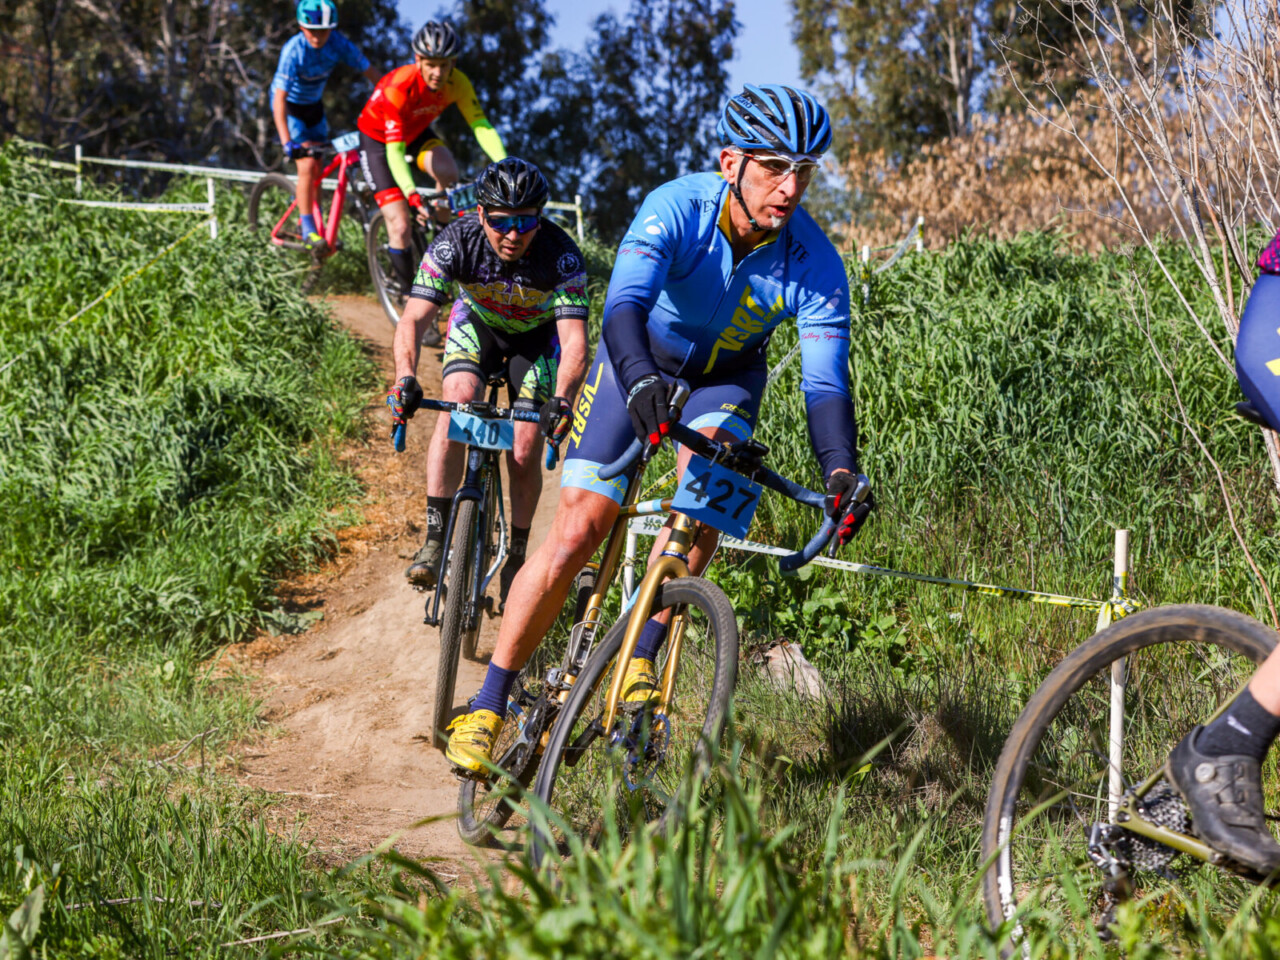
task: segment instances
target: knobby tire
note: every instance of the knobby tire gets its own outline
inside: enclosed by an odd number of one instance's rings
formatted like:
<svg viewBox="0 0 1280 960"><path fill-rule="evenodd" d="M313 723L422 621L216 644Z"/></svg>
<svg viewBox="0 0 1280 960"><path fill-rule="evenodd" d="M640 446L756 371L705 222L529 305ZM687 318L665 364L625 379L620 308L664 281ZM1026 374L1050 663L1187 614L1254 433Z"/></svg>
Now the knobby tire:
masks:
<svg viewBox="0 0 1280 960"><path fill-rule="evenodd" d="M650 617L668 608L693 607L702 614L715 637L715 657L714 672L704 721L699 734L693 766L695 775L703 775L709 766L722 735L736 681L739 647L737 622L732 605L719 586L699 577L685 577L666 582L657 594ZM624 618L616 621L588 659L554 725L535 783L534 792L546 809L551 807L567 749L584 712L596 709L607 691L602 686L611 676L610 669L618 655L628 621ZM539 823L531 831L531 853L535 867L547 859L559 844ZM678 803L666 806L657 819L657 829L665 829L679 816ZM693 652L685 646L673 698L679 702L686 662ZM607 750L607 735L599 736L586 750Z"/></svg>
<svg viewBox="0 0 1280 960"><path fill-rule="evenodd" d="M442 576L447 574L447 591L441 621L435 699L433 706L433 735L435 744L442 750L447 746L446 728L451 720L459 656L462 648L467 603L470 592L470 581L474 567L471 551L473 531L477 521L477 502L465 499L457 504L452 544L441 572Z"/></svg>
<svg viewBox="0 0 1280 960"><path fill-rule="evenodd" d="M1213 711L1248 675L1247 664L1200 654L1216 646L1258 664L1280 639L1273 630L1244 614L1208 605L1172 605L1130 615L1100 632L1072 651L1047 677L1027 703L1011 729L998 760L986 804L981 839L983 864L989 864L983 878L984 905L993 930L1006 921L1023 902L1042 895L1058 882L1053 866L1037 862L1038 850L1051 848L1050 838L1040 835L1059 829L1070 837L1071 820L1059 809L1100 802L1073 789L1061 802L1046 799L1078 784L1067 772L1056 778L1053 771L1069 765L1054 763L1056 748L1072 767L1109 769L1104 746L1066 737L1088 727L1086 717L1093 712L1097 728L1106 729L1109 715L1097 708L1109 682L1111 664L1127 656L1125 750L1146 751L1139 769L1123 769L1128 778L1143 777L1154 771L1192 724L1205 722ZM1135 735L1128 728L1132 709L1136 733L1145 733L1148 722L1159 735L1153 742ZM1081 834L1077 848L1066 846L1079 867L1086 842ZM1186 672L1159 669L1161 664L1185 665ZM1006 957L1023 948L1016 944L1006 948ZM1168 718L1175 718L1180 729L1168 729ZM1043 809L1031 818L1037 804L1050 804ZM1149 700L1142 695L1148 690L1158 691Z"/></svg>

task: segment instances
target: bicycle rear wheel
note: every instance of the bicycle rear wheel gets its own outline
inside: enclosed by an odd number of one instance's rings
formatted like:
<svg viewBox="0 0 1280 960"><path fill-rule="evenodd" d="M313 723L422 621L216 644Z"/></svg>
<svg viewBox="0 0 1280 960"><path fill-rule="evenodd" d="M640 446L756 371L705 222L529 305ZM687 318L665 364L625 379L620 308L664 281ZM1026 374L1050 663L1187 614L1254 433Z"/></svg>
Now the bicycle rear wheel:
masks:
<svg viewBox="0 0 1280 960"><path fill-rule="evenodd" d="M1241 613L1209 606L1178 605L1137 613L1100 632L1069 654L1039 687L1014 724L996 766L983 823L984 900L990 923L996 928L1026 905L1037 904L1071 915L1071 899L1078 894L1088 906L1089 918L1076 915L1074 923L1085 934L1091 925L1105 932L1116 896L1132 886L1144 898L1197 879L1214 886L1219 903L1228 887L1244 883L1187 855L1177 856L1178 877L1170 868L1176 851L1110 825L1109 796L1112 665L1125 659L1122 772L1126 790L1158 770L1177 741L1232 696L1277 642L1275 632ZM1163 780L1145 797L1146 816L1181 833L1190 831L1184 803ZM1264 790L1272 807L1280 794L1276 776L1264 774ZM1117 887L1117 862L1128 880Z"/></svg>
<svg viewBox="0 0 1280 960"><path fill-rule="evenodd" d="M270 173L257 182L250 193L247 210L250 227L281 253L298 252L306 254L295 204L296 195L294 182L282 174ZM319 275L320 264L307 255L305 259L301 256L290 258L295 260L301 275L300 284L304 294L314 285ZM279 244L271 240L273 232Z"/></svg>
<svg viewBox="0 0 1280 960"><path fill-rule="evenodd" d="M442 565L441 576L445 578L447 591L441 621L435 697L432 714L433 741L439 749L444 750L448 740L446 729L452 717L459 655L464 643L464 633L475 628L467 625L467 607L475 565L472 547L478 545L474 533L478 520L477 501L465 500L457 503L453 536L446 563Z"/></svg>
<svg viewBox="0 0 1280 960"><path fill-rule="evenodd" d="M739 646L737 624L732 605L719 587L700 577L683 577L662 585L649 616L668 610L684 618L685 626L673 700L668 717L654 717L650 711L621 711L612 731L605 732L600 726L610 673L625 634L626 618L616 622L588 660L554 726L535 784L536 796L555 812L549 824L535 826L532 837L534 863L539 863L553 852L567 853L575 835L594 845L612 823L623 835L639 822L665 826L679 816L681 791L687 777L705 774L722 735L736 679ZM658 665L659 678L673 644L665 643Z"/></svg>

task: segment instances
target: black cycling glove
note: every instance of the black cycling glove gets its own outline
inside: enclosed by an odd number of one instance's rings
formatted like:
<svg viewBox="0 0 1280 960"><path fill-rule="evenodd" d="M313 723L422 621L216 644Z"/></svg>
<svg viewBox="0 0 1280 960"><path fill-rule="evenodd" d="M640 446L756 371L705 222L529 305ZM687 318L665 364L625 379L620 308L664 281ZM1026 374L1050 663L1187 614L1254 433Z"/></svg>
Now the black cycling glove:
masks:
<svg viewBox="0 0 1280 960"><path fill-rule="evenodd" d="M393 415L393 423L402 424L414 414L423 399L423 392L415 378L411 376L404 376L390 390L385 401Z"/></svg>
<svg viewBox="0 0 1280 960"><path fill-rule="evenodd" d="M835 536L841 546L846 545L860 532L874 506L874 499L870 490L868 478L863 475L844 472L837 472L828 477L826 484L827 494L824 501L824 509L827 515L837 522ZM856 492L865 483L865 496L859 500L854 499Z"/></svg>
<svg viewBox="0 0 1280 960"><path fill-rule="evenodd" d="M284 146L284 151L289 159L294 160L310 155L309 149L299 142L290 139Z"/></svg>
<svg viewBox="0 0 1280 960"><path fill-rule="evenodd" d="M572 423L572 409L567 399L560 396L555 396L546 401L540 408L539 421L540 430L543 436L553 443L558 443L565 437Z"/></svg>
<svg viewBox="0 0 1280 960"><path fill-rule="evenodd" d="M640 379L630 389L627 400L627 409L637 436L642 442L658 445L669 430L669 417L667 400L668 392L668 385L660 376L650 375Z"/></svg>

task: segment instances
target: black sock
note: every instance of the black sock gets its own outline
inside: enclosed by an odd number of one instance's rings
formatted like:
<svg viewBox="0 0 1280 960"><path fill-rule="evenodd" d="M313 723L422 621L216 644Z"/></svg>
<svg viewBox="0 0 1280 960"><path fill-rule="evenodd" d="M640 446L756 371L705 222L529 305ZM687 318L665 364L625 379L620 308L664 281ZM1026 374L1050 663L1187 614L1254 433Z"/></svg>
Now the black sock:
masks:
<svg viewBox="0 0 1280 960"><path fill-rule="evenodd" d="M427 515L427 541L443 542L445 534L445 528L451 508L452 497L434 497L428 496Z"/></svg>
<svg viewBox="0 0 1280 960"><path fill-rule="evenodd" d="M393 271L402 288L402 292L407 295L413 283L414 264L412 254L407 250L400 250L388 247L388 255L393 267Z"/></svg>
<svg viewBox="0 0 1280 960"><path fill-rule="evenodd" d="M527 543L531 527L518 527L513 524L511 530L511 537L508 549L508 555L515 559L523 560L527 550Z"/></svg>
<svg viewBox="0 0 1280 960"><path fill-rule="evenodd" d="M1280 719L1261 706L1246 688L1217 719L1206 726L1195 743L1196 749L1209 756L1244 755L1262 761L1280 731Z"/></svg>

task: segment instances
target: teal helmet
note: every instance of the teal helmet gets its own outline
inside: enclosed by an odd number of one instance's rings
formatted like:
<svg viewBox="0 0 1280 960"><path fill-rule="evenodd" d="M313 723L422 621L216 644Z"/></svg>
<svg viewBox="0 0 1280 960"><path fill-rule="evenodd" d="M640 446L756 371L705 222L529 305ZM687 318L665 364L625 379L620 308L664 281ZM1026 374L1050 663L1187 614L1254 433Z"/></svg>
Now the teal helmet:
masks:
<svg viewBox="0 0 1280 960"><path fill-rule="evenodd" d="M297 6L297 22L302 26L312 29L331 29L336 27L338 22L337 8L333 0L300 0Z"/></svg>

